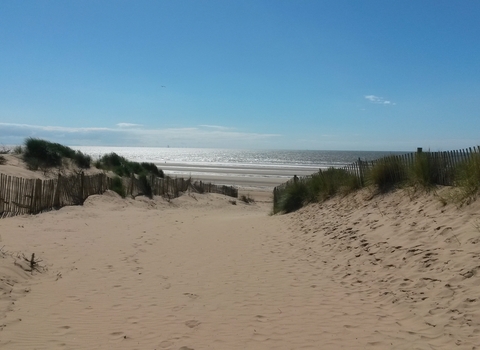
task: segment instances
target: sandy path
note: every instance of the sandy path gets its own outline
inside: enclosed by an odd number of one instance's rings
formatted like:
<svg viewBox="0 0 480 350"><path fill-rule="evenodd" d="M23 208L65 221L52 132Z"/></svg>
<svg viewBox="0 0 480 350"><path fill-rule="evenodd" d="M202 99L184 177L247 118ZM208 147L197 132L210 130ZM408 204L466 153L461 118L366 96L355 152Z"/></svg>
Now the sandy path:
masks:
<svg viewBox="0 0 480 350"><path fill-rule="evenodd" d="M333 271L311 262L291 238L292 232L287 225L293 218L268 216L269 204L231 205L228 198L216 195L197 195L196 199L185 195L169 204L159 200L154 203L138 200L124 201L109 195L91 197L83 207L70 207L36 216L11 218L0 221L4 243L10 251L36 252L48 268L47 272L21 281L30 291L25 297L17 298L12 308L0 322L6 325L0 333L0 348L5 349L320 349L429 349L441 348L441 333L429 327L419 318L400 305L379 304L376 295L369 292L369 287L353 289L335 280Z"/></svg>

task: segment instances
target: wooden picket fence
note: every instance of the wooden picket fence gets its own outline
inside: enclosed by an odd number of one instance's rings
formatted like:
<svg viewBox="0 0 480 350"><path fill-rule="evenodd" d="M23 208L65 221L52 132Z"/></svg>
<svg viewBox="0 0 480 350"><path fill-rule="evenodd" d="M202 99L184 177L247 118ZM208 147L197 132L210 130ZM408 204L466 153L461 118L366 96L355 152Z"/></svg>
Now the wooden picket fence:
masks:
<svg viewBox="0 0 480 350"><path fill-rule="evenodd" d="M147 178L153 195L162 196L172 199L180 196L184 192L190 191L198 193L216 193L237 198L238 196L238 189L232 186L227 186L217 185L200 181L192 181L192 179L176 178L167 177L163 178L152 176ZM127 191L127 195L134 197L145 194L146 190L140 180L132 176L131 178L123 178L123 184Z"/></svg>
<svg viewBox="0 0 480 350"><path fill-rule="evenodd" d="M406 178L405 170L414 167L419 157L423 157L424 162L431 165L435 172L434 176L436 185L451 186L455 185L455 171L460 164L474 157L480 157L480 146L457 150L438 152L425 152L420 148L415 152L398 155L392 155L384 157L371 161L361 160L360 158L356 161L346 166L339 168L345 170L354 175L359 179L361 186L365 186L367 183L368 171L381 162L399 165L395 173L395 177L400 180ZM274 203L276 203L286 188L293 183L297 181L306 181L317 173L311 175L302 177L295 177L280 185L274 188Z"/></svg>
<svg viewBox="0 0 480 350"><path fill-rule="evenodd" d="M418 160L422 159L424 165L430 167L436 185L451 186L455 185L455 172L459 165L474 157L480 156L480 146L465 149L437 152L425 152L420 148L415 152L399 155L392 155L371 161L363 161L360 159L353 163L342 168L355 175L359 178L362 187L366 184L366 178L369 170L380 163L389 163L397 166L391 167L396 169L395 178L402 179L406 178L405 169L412 169L416 164Z"/></svg>
<svg viewBox="0 0 480 350"><path fill-rule="evenodd" d="M192 183L191 184L191 189L199 193L217 193L236 198L238 198L238 189L232 186L219 185L215 185L210 183L206 183L201 181L196 181Z"/></svg>
<svg viewBox="0 0 480 350"><path fill-rule="evenodd" d="M42 180L38 179L28 179L0 174L0 218L24 214L36 214L70 205L82 205L89 196L96 194L101 194L112 188L112 178L103 173L88 175L80 173L69 177L59 175L57 179ZM191 191L202 193L219 193L229 196L238 197L238 191L235 187L222 186L199 182L193 182L189 179L164 177L160 178L152 176L146 178L152 195L163 196L170 199L178 197L184 192ZM147 190L142 182L134 176L130 178L122 178L123 183L127 196L135 197L139 195L146 194Z"/></svg>

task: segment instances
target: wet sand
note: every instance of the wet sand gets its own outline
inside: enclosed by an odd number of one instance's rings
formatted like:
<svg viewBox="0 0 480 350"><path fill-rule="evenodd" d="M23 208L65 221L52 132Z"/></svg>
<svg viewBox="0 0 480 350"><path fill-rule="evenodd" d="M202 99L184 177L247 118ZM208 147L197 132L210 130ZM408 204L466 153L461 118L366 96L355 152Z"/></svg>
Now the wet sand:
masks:
<svg viewBox="0 0 480 350"><path fill-rule="evenodd" d="M287 181L296 175L301 176L310 175L318 170L318 168L301 166L283 166L285 167L273 166L241 165L201 164L169 163L156 164L161 169L169 176L176 177L193 178L191 179L223 185L234 186L241 188L245 188L265 190L273 190L274 187Z"/></svg>

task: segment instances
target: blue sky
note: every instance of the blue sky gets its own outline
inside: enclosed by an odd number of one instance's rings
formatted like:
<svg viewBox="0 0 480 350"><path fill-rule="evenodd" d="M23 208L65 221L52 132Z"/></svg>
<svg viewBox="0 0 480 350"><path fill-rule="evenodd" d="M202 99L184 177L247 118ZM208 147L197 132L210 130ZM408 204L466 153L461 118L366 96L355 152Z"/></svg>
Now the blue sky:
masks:
<svg viewBox="0 0 480 350"><path fill-rule="evenodd" d="M26 0L0 2L0 145L21 144L26 137L38 137L69 145L90 145L200 147L279 149L362 150L412 151L419 147L434 150L456 149L480 144L480 2L475 0L455 1L298 0L180 1L89 1Z"/></svg>

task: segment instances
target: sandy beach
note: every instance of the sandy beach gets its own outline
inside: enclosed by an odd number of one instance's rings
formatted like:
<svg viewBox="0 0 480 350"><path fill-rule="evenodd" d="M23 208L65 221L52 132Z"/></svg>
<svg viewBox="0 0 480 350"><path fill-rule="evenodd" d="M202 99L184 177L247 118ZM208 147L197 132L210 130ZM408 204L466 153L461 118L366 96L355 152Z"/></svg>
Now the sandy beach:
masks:
<svg viewBox="0 0 480 350"><path fill-rule="evenodd" d="M480 347L479 282L477 272L480 267L479 202L458 210L455 206L443 207L434 195L413 195L404 190L371 200L367 189L349 197L309 206L289 215L271 217L271 198L268 192L248 192L257 202L249 204L216 194L186 194L169 202L161 198L122 199L113 192L89 197L84 206L68 207L34 216L14 217L0 220L1 249L0 268L0 348L5 349L384 349L473 349ZM30 272L23 255L29 259L33 252L39 261L37 270Z"/></svg>
<svg viewBox="0 0 480 350"><path fill-rule="evenodd" d="M0 0L0 350L480 350L480 24L480 1L300 1L250 0L236 1Z"/></svg>
<svg viewBox="0 0 480 350"><path fill-rule="evenodd" d="M301 176L308 175L318 170L312 167L284 167L252 166L222 166L216 165L212 166L196 164L174 163L171 162L167 164L157 164L160 169L168 176L175 178L191 178L195 181L199 181L221 185L234 186L244 190L260 192L272 192L273 188L291 179L294 175ZM6 158L6 164L1 166L1 173L7 175L25 178L36 178L41 179L56 178L58 175L58 169L51 169L45 172L28 170L24 162L15 155L8 154L3 156ZM93 174L103 171L93 168L82 170L86 174ZM67 168L62 169L62 173L67 174L71 174L73 169Z"/></svg>

